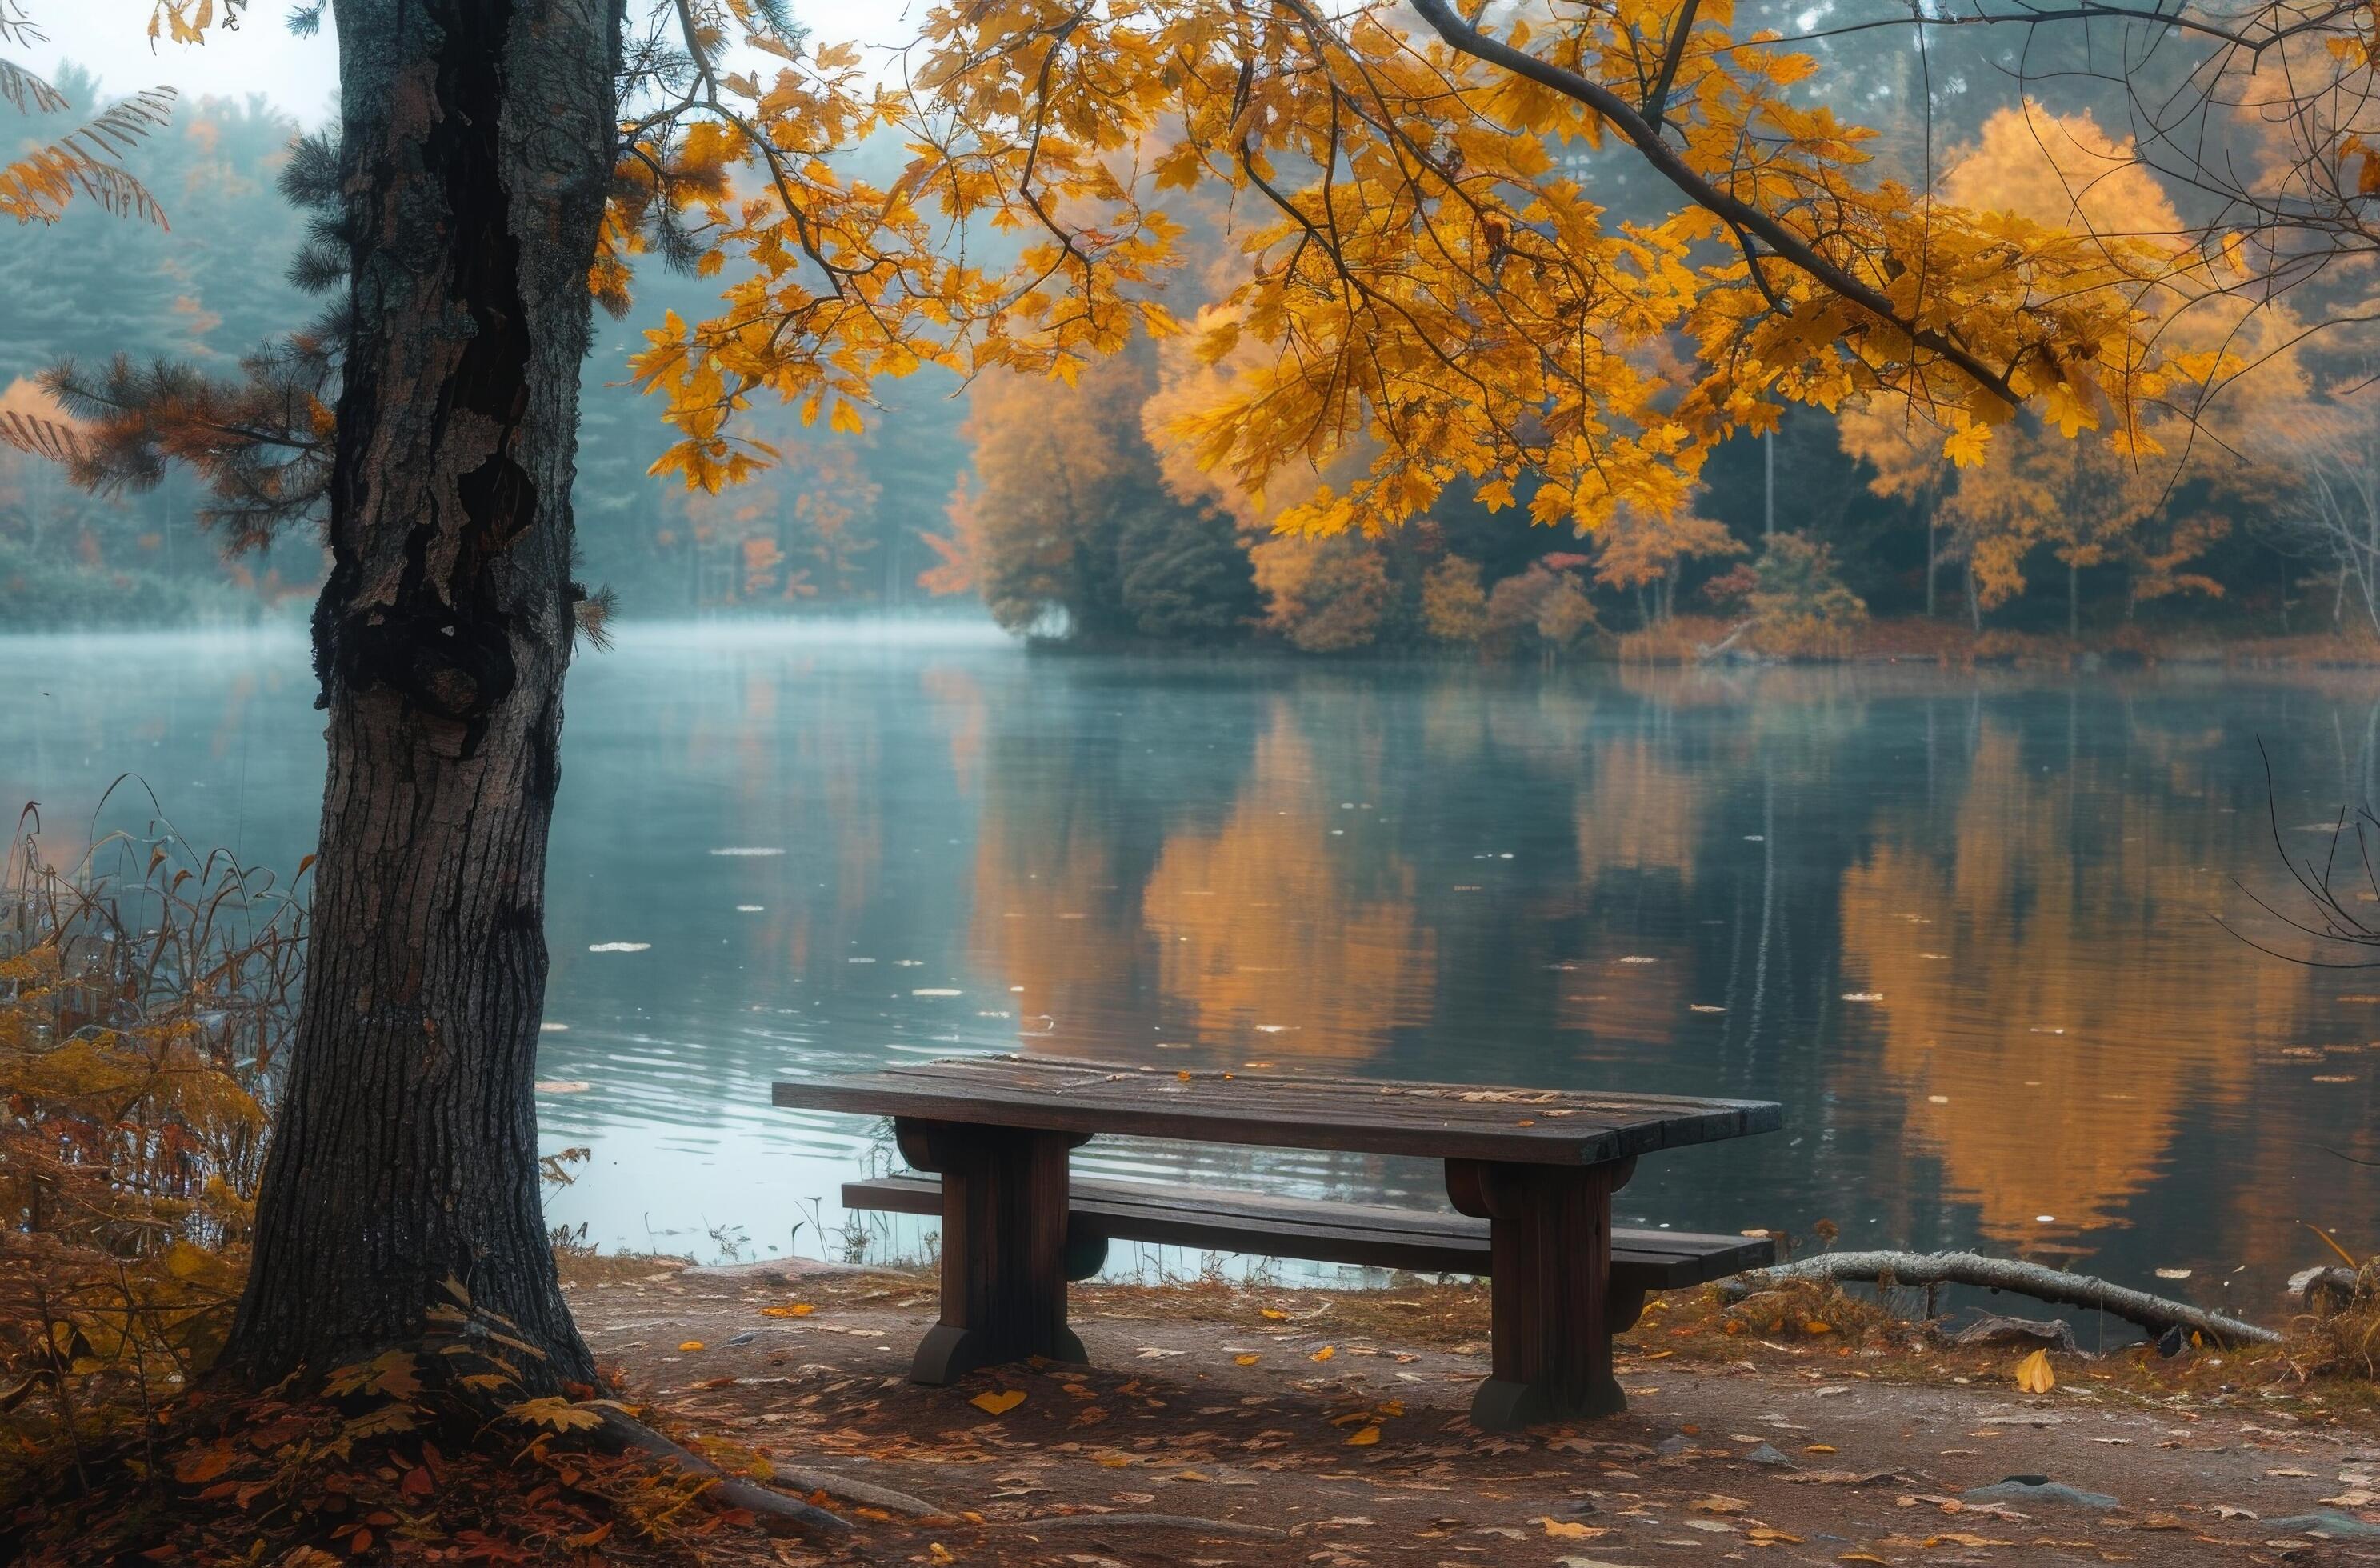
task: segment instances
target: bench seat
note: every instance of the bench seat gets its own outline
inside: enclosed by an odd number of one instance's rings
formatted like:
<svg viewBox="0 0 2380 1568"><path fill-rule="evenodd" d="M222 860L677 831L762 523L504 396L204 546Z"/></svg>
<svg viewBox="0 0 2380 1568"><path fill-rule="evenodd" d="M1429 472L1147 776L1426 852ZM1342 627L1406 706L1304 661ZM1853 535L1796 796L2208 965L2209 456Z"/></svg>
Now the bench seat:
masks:
<svg viewBox="0 0 2380 1568"><path fill-rule="evenodd" d="M1427 1273L1490 1274L1489 1222L1457 1214L1282 1197L1245 1192L1075 1181L1069 1189L1068 1278L1087 1279L1103 1265L1109 1241L1133 1241ZM1613 1232L1609 1279L1614 1332L1632 1325L1645 1295L1703 1283L1775 1263L1774 1243L1765 1238L1619 1228ZM847 1183L841 1191L844 1208L937 1217L941 1213L941 1183L934 1175L909 1173Z"/></svg>

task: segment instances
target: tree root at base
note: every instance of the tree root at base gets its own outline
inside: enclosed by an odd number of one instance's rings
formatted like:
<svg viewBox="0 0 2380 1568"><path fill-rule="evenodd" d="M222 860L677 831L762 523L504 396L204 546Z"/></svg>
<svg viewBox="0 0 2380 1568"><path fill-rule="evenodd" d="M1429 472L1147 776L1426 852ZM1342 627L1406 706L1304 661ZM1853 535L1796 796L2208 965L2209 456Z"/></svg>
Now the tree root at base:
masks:
<svg viewBox="0 0 2380 1568"><path fill-rule="evenodd" d="M708 1460L644 1424L617 1411L606 1411L601 1435L623 1449L633 1449L675 1464L715 1482L709 1495L721 1504L752 1513L759 1527L772 1535L794 1535L817 1542L840 1540L852 1534L852 1525L841 1516L749 1479L724 1472Z"/></svg>
<svg viewBox="0 0 2380 1568"><path fill-rule="evenodd" d="M1792 1263L1741 1274L1720 1282L1721 1298L1734 1302L1762 1290L1796 1281L1852 1282L1913 1286L1959 1284L2028 1296L2044 1302L2103 1311L2156 1334L2176 1327L2197 1331L2221 1345L2279 1343L2284 1336L2270 1329L2095 1278L2059 1271L2041 1265L1965 1252L1857 1251L1817 1255Z"/></svg>

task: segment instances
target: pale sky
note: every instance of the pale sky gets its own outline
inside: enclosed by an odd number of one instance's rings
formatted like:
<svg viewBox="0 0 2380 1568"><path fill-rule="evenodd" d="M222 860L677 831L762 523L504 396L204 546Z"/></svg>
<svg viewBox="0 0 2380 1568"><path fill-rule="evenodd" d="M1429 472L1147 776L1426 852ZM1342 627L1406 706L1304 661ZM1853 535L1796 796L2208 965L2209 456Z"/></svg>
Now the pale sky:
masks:
<svg viewBox="0 0 2380 1568"><path fill-rule="evenodd" d="M203 47L179 47L162 41L152 48L146 35L152 0L25 0L25 8L50 42L11 55L44 78L54 78L62 61L70 61L99 75L103 91L113 97L154 85L170 85L189 97L212 95L238 99L259 92L310 128L325 121L334 104L337 53L331 17L313 39L294 38L284 24L288 0L252 0L238 32L213 31ZM915 35L917 22L933 0L795 0L794 8L820 44L849 41L873 45L894 45Z"/></svg>

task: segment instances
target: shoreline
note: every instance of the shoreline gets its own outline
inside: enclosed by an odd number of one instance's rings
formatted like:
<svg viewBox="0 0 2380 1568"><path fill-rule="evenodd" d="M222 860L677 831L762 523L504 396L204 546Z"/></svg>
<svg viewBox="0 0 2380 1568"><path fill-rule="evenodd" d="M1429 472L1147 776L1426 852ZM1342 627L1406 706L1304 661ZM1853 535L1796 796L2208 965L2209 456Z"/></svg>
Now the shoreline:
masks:
<svg viewBox="0 0 2380 1568"><path fill-rule="evenodd" d="M1740 623L1684 614L1657 626L1597 633L1550 662L1529 657L1500 657L1470 646L1434 644L1309 654L1267 636L1202 647L1153 641L1083 643L1010 635L980 616L835 612L795 615L723 614L699 617L618 618L610 634L625 648L681 646L689 642L759 645L773 642L1012 650L1036 659L1118 659L1188 668L1241 663L1327 669L1468 667L1515 671L1621 667L1718 669L1908 665L1972 670L2130 672L2164 668L2254 673L2380 669L2380 636L2356 630L2278 633L2202 627L2152 629L2133 625L2067 634L1986 626L1978 631L1952 619L1897 615L1832 630L1815 648L1799 637L1788 647L1764 650L1756 629L1718 650ZM304 646L308 633L302 617L269 614L250 621L110 626L0 628L0 646L165 645L188 641Z"/></svg>
<svg viewBox="0 0 2380 1568"><path fill-rule="evenodd" d="M2361 1486L2380 1453L2369 1383L2347 1400L2344 1378L2283 1393L2239 1358L2198 1350L2170 1360L2056 1355L2057 1389L2028 1395L2007 1375L2013 1349L1893 1349L1894 1331L1849 1305L1825 1329L1742 1322L1701 1292L1672 1293L1621 1344L1617 1367L1632 1409L1610 1418L1492 1437L1471 1429L1463 1411L1484 1363L1484 1291L1418 1282L1358 1294L1220 1284L1076 1287L1070 1308L1093 1365L1000 1367L938 1390L906 1380L909 1349L934 1315L934 1285L923 1273L785 1263L703 1270L648 1257L570 1264L568 1293L590 1343L638 1397L704 1440L739 1448L862 1524L861 1560L993 1562L1447 1564L1526 1550L1531 1561L1636 1566L1752 1548L1783 1549L1779 1561L2097 1562L2346 1562L2380 1550L2380 1501Z"/></svg>

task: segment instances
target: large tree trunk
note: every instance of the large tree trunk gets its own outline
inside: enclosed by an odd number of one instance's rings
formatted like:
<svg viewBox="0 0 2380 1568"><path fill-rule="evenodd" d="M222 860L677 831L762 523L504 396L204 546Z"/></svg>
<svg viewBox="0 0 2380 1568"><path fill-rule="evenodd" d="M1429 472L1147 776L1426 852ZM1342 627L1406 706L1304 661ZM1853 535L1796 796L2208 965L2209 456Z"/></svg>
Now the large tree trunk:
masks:
<svg viewBox="0 0 2380 1568"><path fill-rule="evenodd" d="M339 404L330 541L334 559L313 624L329 752L306 993L257 1217L255 1259L225 1364L257 1380L418 1336L450 1275L547 1355L533 1380L591 1379L591 1363L561 1297L542 1221L533 1107L534 1060L548 965L542 922L548 831L557 786L562 684L574 630L570 509L579 371L589 337L588 273L612 164L620 26L615 0L338 0L343 135L355 318Z"/></svg>

